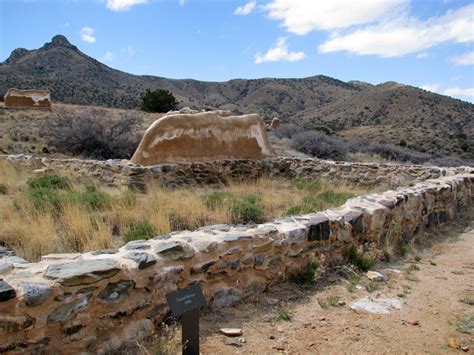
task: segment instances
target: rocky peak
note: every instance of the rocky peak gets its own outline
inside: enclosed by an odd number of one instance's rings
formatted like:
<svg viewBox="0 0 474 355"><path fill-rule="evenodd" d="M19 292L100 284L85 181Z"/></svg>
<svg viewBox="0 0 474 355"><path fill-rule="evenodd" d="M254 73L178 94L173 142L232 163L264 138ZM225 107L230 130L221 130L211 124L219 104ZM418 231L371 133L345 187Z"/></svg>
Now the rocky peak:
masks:
<svg viewBox="0 0 474 355"><path fill-rule="evenodd" d="M42 49L48 49L58 47L64 47L73 49L77 50L77 47L71 44L65 36L61 35L56 35L52 38L51 42L46 43L43 47Z"/></svg>
<svg viewBox="0 0 474 355"><path fill-rule="evenodd" d="M15 61L23 57L29 53L30 53L30 51L24 48L16 48L18 49L14 49L10 55L6 60L5 63L10 63Z"/></svg>

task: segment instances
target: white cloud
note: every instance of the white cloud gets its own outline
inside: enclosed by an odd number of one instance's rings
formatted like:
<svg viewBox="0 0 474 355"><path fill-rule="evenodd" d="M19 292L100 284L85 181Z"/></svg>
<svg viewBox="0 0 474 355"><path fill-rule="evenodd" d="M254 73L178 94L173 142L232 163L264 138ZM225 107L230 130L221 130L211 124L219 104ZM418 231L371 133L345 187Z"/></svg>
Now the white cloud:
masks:
<svg viewBox="0 0 474 355"><path fill-rule="evenodd" d="M299 61L305 58L305 53L301 51L297 52L289 52L285 37L279 37L275 45L271 48L264 54L257 53L255 56L255 63L258 64L265 62L270 62L285 61L294 62Z"/></svg>
<svg viewBox="0 0 474 355"><path fill-rule="evenodd" d="M394 57L421 51L446 42L466 43L474 41L474 3L460 8L454 11L449 11L444 15L430 18L424 21L411 17L402 16L397 18L354 30L344 34L340 33L333 34L331 38L318 47L319 51L323 53L346 51L361 55L377 55L383 57Z"/></svg>
<svg viewBox="0 0 474 355"><path fill-rule="evenodd" d="M96 38L94 34L95 30L93 28L89 27L86 26L81 29L81 39L86 42L90 43L94 43L96 42Z"/></svg>
<svg viewBox="0 0 474 355"><path fill-rule="evenodd" d="M422 52L420 53L419 53L415 56L420 59L426 58L430 55L426 52Z"/></svg>
<svg viewBox="0 0 474 355"><path fill-rule="evenodd" d="M256 6L256 1L251 1L242 6L237 7L234 12L234 14L239 15L247 15L251 13L254 9Z"/></svg>
<svg viewBox="0 0 474 355"><path fill-rule="evenodd" d="M444 95L461 98L467 98L474 99L474 88L467 88L451 87L453 88L449 88L444 91Z"/></svg>
<svg viewBox="0 0 474 355"><path fill-rule="evenodd" d="M398 13L404 10L410 0L387 0L383 1L371 0L333 0L329 1L307 0L274 0L263 7L268 13L268 17L282 22L282 26L290 32L300 35L306 34L313 30L333 30L346 28L351 26L365 24L373 22L381 18Z"/></svg>
<svg viewBox="0 0 474 355"><path fill-rule="evenodd" d="M440 89L440 85L438 84L432 83L428 83L424 85L419 88L436 93L438 93L439 89Z"/></svg>
<svg viewBox="0 0 474 355"><path fill-rule="evenodd" d="M109 62L113 61L113 53L111 51L107 51L103 57L100 59L105 62Z"/></svg>
<svg viewBox="0 0 474 355"><path fill-rule="evenodd" d="M186 0L179 0L179 4L180 6L184 6L186 4Z"/></svg>
<svg viewBox="0 0 474 355"><path fill-rule="evenodd" d="M450 58L450 61L458 65L473 65L474 63L474 51L471 51L459 56L455 56Z"/></svg>
<svg viewBox="0 0 474 355"><path fill-rule="evenodd" d="M131 7L135 5L141 4L145 4L149 1L147 0L107 0L106 4L107 8L113 11L125 11L129 9Z"/></svg>

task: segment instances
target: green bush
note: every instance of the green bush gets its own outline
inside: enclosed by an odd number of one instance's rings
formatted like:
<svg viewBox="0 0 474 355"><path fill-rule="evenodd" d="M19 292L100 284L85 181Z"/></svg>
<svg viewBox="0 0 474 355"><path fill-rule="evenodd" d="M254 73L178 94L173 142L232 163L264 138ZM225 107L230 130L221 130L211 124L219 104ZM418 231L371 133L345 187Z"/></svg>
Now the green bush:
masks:
<svg viewBox="0 0 474 355"><path fill-rule="evenodd" d="M99 191L92 189L88 185L85 192L75 191L71 191L66 193L63 197L66 202L81 205L91 210L103 210L111 206L111 196L104 192Z"/></svg>
<svg viewBox="0 0 474 355"><path fill-rule="evenodd" d="M126 233L123 238L125 242L133 241L134 240L149 239L155 236L155 230L154 228L148 220L144 220L140 222L133 225L132 226Z"/></svg>
<svg viewBox="0 0 474 355"><path fill-rule="evenodd" d="M3 195L7 194L7 186L4 184L0 184L0 194L4 194Z"/></svg>
<svg viewBox="0 0 474 355"><path fill-rule="evenodd" d="M373 258L367 255L358 252L356 246L352 245L346 252L346 256L349 262L356 266L363 271L367 271L371 269L375 262Z"/></svg>
<svg viewBox="0 0 474 355"><path fill-rule="evenodd" d="M145 93L141 97L141 110L149 112L167 112L176 109L178 102L174 96L170 91L161 89L155 90L154 91L147 89Z"/></svg>
<svg viewBox="0 0 474 355"><path fill-rule="evenodd" d="M70 180L66 177L55 175L46 175L41 177L28 179L27 183L30 189L50 188L51 189L64 189L62 190L70 189L72 185L71 186Z"/></svg>
<svg viewBox="0 0 474 355"><path fill-rule="evenodd" d="M251 222L259 223L263 222L264 216L264 212L260 204L260 200L257 196L253 195L245 195L241 200L234 202L230 209L230 212L232 223L241 223L245 224Z"/></svg>
<svg viewBox="0 0 474 355"><path fill-rule="evenodd" d="M61 204L61 200L59 194L54 189L50 188L36 188L29 191L28 196L31 203L35 209L44 209L49 207L53 207L55 209L59 209Z"/></svg>
<svg viewBox="0 0 474 355"><path fill-rule="evenodd" d="M231 193L222 191L215 191L207 195L206 200L206 206L210 209L215 209L216 207L221 206L227 201L231 201L233 199L233 195Z"/></svg>

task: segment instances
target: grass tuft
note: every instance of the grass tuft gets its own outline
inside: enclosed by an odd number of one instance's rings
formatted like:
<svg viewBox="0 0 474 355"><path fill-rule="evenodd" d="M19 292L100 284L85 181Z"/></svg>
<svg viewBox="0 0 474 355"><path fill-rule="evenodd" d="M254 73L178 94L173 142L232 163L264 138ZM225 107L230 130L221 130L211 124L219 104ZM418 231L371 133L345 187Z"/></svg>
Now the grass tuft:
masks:
<svg viewBox="0 0 474 355"><path fill-rule="evenodd" d="M144 220L142 221L131 226L131 227L124 236L124 241L127 242L135 240L148 239L149 239L155 236L155 230L154 228L148 220Z"/></svg>
<svg viewBox="0 0 474 355"><path fill-rule="evenodd" d="M367 271L371 269L375 263L374 259L368 255L362 254L364 253L359 253L356 246L352 245L346 252L346 258L347 256L349 262L356 266L363 271Z"/></svg>

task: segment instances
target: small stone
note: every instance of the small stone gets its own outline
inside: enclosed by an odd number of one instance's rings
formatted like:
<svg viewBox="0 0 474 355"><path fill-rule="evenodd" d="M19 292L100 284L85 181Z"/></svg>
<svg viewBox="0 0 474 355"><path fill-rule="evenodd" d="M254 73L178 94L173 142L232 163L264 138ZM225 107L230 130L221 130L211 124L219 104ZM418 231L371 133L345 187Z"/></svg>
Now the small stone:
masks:
<svg viewBox="0 0 474 355"><path fill-rule="evenodd" d="M97 297L99 301L106 302L117 302L123 300L128 294L128 290L133 286L133 282L128 280L123 280L125 281L120 281L116 283L112 283L108 284L104 290Z"/></svg>
<svg viewBox="0 0 474 355"><path fill-rule="evenodd" d="M190 245L184 242L178 241L171 241L169 242L164 242L157 245L154 250L156 253L163 257L167 257L173 260L180 260L192 258L194 255L194 251Z"/></svg>
<svg viewBox="0 0 474 355"><path fill-rule="evenodd" d="M269 339L274 340L275 338L275 336L274 335L271 335L270 334Z"/></svg>
<svg viewBox="0 0 474 355"><path fill-rule="evenodd" d="M13 268L13 264L9 263L0 263L0 274L5 274L12 270Z"/></svg>
<svg viewBox="0 0 474 355"><path fill-rule="evenodd" d="M15 297L16 297L16 292L8 283L4 281L0 281L0 302L3 302Z"/></svg>
<svg viewBox="0 0 474 355"><path fill-rule="evenodd" d="M48 323L58 322L62 322L64 321L73 319L77 313L85 309L89 304L90 296L88 296L70 303L64 305L58 308L49 315L47 319Z"/></svg>
<svg viewBox="0 0 474 355"><path fill-rule="evenodd" d="M111 259L96 259L92 260L81 260L68 263L58 264L52 264L48 266L45 277L56 280L65 286L74 286L86 284L91 284L115 275L120 269L118 262Z"/></svg>
<svg viewBox="0 0 474 355"><path fill-rule="evenodd" d="M378 272L374 271L368 271L367 274L368 279L375 282L381 282L385 281L385 276Z"/></svg>
<svg viewBox="0 0 474 355"><path fill-rule="evenodd" d="M133 252L126 254L124 257L132 260L138 264L138 268L140 269L144 269L149 267L153 265L157 262L155 257L148 253L142 252Z"/></svg>
<svg viewBox="0 0 474 355"><path fill-rule="evenodd" d="M420 324L418 320L411 320L407 322L409 324L415 326Z"/></svg>
<svg viewBox="0 0 474 355"><path fill-rule="evenodd" d="M129 243L125 245L125 249L128 250L147 250L151 248L151 246L150 244L142 243Z"/></svg>
<svg viewBox="0 0 474 355"><path fill-rule="evenodd" d="M322 316L320 317L319 318L320 321L325 321L326 319L326 317L324 316Z"/></svg>
<svg viewBox="0 0 474 355"><path fill-rule="evenodd" d="M223 334L227 336L233 337L242 335L242 329L240 328L222 328L218 331Z"/></svg>
<svg viewBox="0 0 474 355"><path fill-rule="evenodd" d="M346 302L344 301L338 301L337 305L338 303L338 306L345 306L346 304Z"/></svg>
<svg viewBox="0 0 474 355"><path fill-rule="evenodd" d="M0 247L0 256L13 256L15 255L15 251L13 249L6 247Z"/></svg>
<svg viewBox="0 0 474 355"><path fill-rule="evenodd" d="M226 338L224 342L226 346L227 345L231 346L242 347L243 345L243 343L238 340L240 339L230 338Z"/></svg>
<svg viewBox="0 0 474 355"><path fill-rule="evenodd" d="M268 305L274 305L278 304L279 300L278 302L278 299L272 298L266 298L265 301Z"/></svg>
<svg viewBox="0 0 474 355"><path fill-rule="evenodd" d="M51 294L53 290L52 286L40 284L21 283L19 287L22 291L24 300L26 305L30 307L36 306L42 304Z"/></svg>

